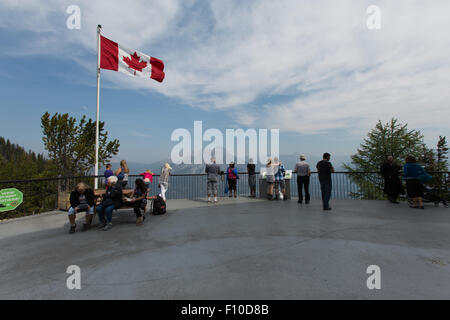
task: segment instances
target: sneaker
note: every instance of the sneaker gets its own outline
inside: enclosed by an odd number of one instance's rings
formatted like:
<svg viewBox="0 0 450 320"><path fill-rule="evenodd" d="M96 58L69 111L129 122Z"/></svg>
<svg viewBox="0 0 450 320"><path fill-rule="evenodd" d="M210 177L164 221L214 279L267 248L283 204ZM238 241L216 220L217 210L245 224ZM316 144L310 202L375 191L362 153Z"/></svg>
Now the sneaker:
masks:
<svg viewBox="0 0 450 320"><path fill-rule="evenodd" d="M298 204L302 204L302 201L298 200L297 202Z"/></svg>
<svg viewBox="0 0 450 320"><path fill-rule="evenodd" d="M111 229L112 227L112 223L107 223L103 228L102 230L105 231L107 231Z"/></svg>
<svg viewBox="0 0 450 320"><path fill-rule="evenodd" d="M106 225L106 221L100 221L99 225L96 227L99 229L103 229Z"/></svg>
<svg viewBox="0 0 450 320"><path fill-rule="evenodd" d="M138 218L137 218L136 222L136 226L140 226L143 225L143 220L144 220L142 216Z"/></svg>
<svg viewBox="0 0 450 320"><path fill-rule="evenodd" d="M69 234L72 234L76 232L76 224L72 226L71 225L69 232Z"/></svg>
<svg viewBox="0 0 450 320"><path fill-rule="evenodd" d="M84 223L81 231L84 232L90 229L91 227L91 225L89 224Z"/></svg>

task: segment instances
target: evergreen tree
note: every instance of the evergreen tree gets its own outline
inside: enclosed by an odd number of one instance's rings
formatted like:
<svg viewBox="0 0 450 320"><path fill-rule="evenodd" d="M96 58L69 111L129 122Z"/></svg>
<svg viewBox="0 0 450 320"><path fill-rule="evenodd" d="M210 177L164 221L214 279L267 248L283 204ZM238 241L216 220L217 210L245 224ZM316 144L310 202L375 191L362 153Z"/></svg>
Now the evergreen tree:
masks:
<svg viewBox="0 0 450 320"><path fill-rule="evenodd" d="M64 176L83 175L89 174L95 164L95 145L96 123L91 119L87 120L84 115L77 125L77 120L67 114L60 114L56 113L52 116L46 112L41 119L41 125L44 135L43 140L45 148L48 152L50 159L54 161L60 175ZM108 142L108 132L104 130L104 122L99 122L99 165L106 163L112 156L117 154L120 145L117 139Z"/></svg>
<svg viewBox="0 0 450 320"><path fill-rule="evenodd" d="M364 141L357 150L357 153L351 156L351 164L344 164L345 169L348 171L351 179L358 186L358 191L353 194L356 197L367 199L376 199L383 198L382 189L383 182L382 177L378 174L379 170L387 155L392 155L397 163L402 164L407 155L412 155L419 159L423 159L423 135L418 130L409 130L406 124L400 124L397 119L393 118L390 121L384 124L380 121L376 124L375 128L370 131ZM355 172L364 172L362 175Z"/></svg>

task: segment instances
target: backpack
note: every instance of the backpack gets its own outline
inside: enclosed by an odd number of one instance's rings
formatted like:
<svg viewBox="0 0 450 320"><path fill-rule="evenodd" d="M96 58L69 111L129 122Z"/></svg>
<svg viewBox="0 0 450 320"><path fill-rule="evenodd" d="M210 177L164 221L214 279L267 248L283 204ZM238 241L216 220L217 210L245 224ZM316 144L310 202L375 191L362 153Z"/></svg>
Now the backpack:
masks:
<svg viewBox="0 0 450 320"><path fill-rule="evenodd" d="M229 179L236 179L237 177L234 172L232 168L228 168L228 175Z"/></svg>
<svg viewBox="0 0 450 320"><path fill-rule="evenodd" d="M152 214L155 215L161 215L166 213L166 203L163 198L158 195L153 199L152 204Z"/></svg>

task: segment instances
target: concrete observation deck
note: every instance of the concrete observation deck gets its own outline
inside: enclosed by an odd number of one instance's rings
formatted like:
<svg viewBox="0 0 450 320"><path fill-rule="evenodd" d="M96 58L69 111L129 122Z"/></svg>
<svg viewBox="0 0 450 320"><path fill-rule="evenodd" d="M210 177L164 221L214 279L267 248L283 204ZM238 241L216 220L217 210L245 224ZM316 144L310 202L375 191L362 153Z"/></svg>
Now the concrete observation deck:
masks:
<svg viewBox="0 0 450 320"><path fill-rule="evenodd" d="M425 210L410 209L405 202L396 206L385 201L331 200L333 211L322 211L320 201L314 201L309 205L298 205L296 199L288 201L270 201L242 197L235 199L221 198L218 205L209 205L203 200L168 200L168 214L161 216L147 216L144 226L136 227L134 213L127 208L114 214L114 228L107 232L95 229L69 235L66 212L53 212L0 223L0 299L450 299L450 209L427 204ZM81 269L81 290L69 290L66 286L68 265L78 265ZM366 271L371 264L381 268L381 290L369 290L365 284L369 275ZM83 213L77 219L85 218Z"/></svg>

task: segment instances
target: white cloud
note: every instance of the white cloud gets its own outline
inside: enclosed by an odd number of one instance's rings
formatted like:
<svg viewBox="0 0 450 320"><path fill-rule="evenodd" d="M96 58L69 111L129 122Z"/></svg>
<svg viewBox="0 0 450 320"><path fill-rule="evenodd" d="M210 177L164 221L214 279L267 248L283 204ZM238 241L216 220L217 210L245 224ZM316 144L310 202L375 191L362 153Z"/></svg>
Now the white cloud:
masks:
<svg viewBox="0 0 450 320"><path fill-rule="evenodd" d="M311 134L341 128L360 135L372 127L378 119L387 120L394 115L416 128L449 135L448 127L450 93L450 39L448 35L450 2L446 0L404 0L394 1L380 0L376 3L381 9L381 31L368 30L366 26L366 8L374 1L238 1L222 0L208 2L172 0L165 1L51 1L9 1L1 2L0 28L33 31L33 48L22 47L20 52L64 54L86 68L95 68L95 26L99 23L103 25L105 35L131 48L135 48L164 60L166 65L166 79L162 85L151 81L136 80L104 71L104 79L116 85L134 88L149 88L203 110L217 110L238 109L241 113L234 118L245 126L255 125ZM82 11L82 29L78 31L65 31L66 7L70 4L78 4ZM90 54L86 62L86 49Z"/></svg>

